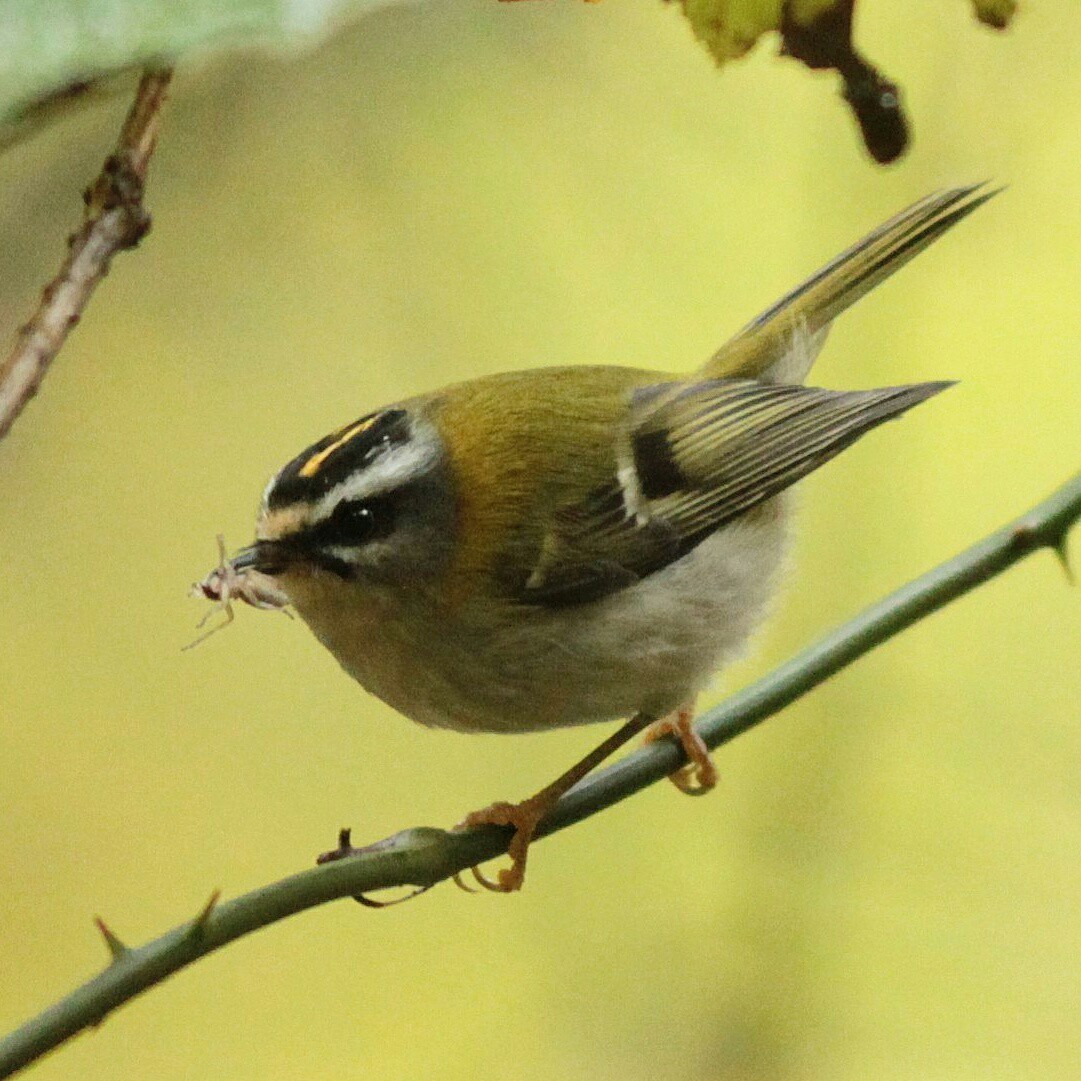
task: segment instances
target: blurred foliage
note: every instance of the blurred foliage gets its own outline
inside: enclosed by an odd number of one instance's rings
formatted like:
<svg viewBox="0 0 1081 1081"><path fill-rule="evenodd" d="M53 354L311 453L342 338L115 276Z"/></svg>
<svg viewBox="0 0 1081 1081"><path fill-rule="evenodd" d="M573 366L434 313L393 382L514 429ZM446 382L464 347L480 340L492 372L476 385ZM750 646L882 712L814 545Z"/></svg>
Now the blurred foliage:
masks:
<svg viewBox="0 0 1081 1081"><path fill-rule="evenodd" d="M973 0L973 4L978 20L996 29L1004 29L1010 22L1016 13L1017 7L1017 0Z"/></svg>
<svg viewBox="0 0 1081 1081"><path fill-rule="evenodd" d="M138 0L5 0L0 15L0 145L36 128L44 118L100 91L99 83L116 73L147 64L260 44L297 49L317 44L348 18L356 18L395 1L387 0L186 0L182 3Z"/></svg>
<svg viewBox="0 0 1081 1081"><path fill-rule="evenodd" d="M876 161L883 164L894 162L907 150L909 137L901 87L885 76L857 49L852 30L857 0L678 0L695 34L719 65L747 53L766 32L779 32L781 54L800 60L813 69L835 69L842 78L843 94L859 125L865 146ZM1014 0L972 0L979 20L1003 30L1014 14Z"/></svg>
<svg viewBox="0 0 1081 1081"><path fill-rule="evenodd" d="M319 44L338 29L399 0L185 0L183 4L124 0L66 0L44 4L39 0L6 0L0 19L0 149L128 82L117 75L140 67L261 45L298 52ZM677 0L696 35L719 64L747 53L765 32L781 31L782 49L815 67L836 67L845 79L845 94L856 112L868 149L879 162L896 160L908 141L896 86L879 79L877 71L854 50L850 38L854 0ZM989 25L1004 29L1014 14L1015 0L971 0L978 17ZM804 38L817 27L822 41L809 56L805 47L793 47L793 33ZM641 55L642 44L631 43L630 55Z"/></svg>
<svg viewBox="0 0 1081 1081"><path fill-rule="evenodd" d="M874 174L852 153L849 126L815 76L757 53L716 79L677 13L649 5L498 5L479 1L386 9L294 65L266 57L181 71L149 182L155 230L107 281L0 455L6 512L0 522L0 757L5 935L0 1027L11 1028L99 967L107 955L89 918L99 911L126 941L140 941L195 912L215 885L232 895L306 864L348 823L359 840L418 823L446 824L494 798L524 796L595 743L601 729L515 737L470 737L415 728L362 693L297 623L244 611L229 631L182 655L202 609L185 591L214 562L214 533L245 542L265 478L317 435L387 401L469 375L541 363L614 362L685 370L794 282L905 203L940 185L991 177L1011 188L846 316L815 370L822 384L851 387L953 377L961 384L903 421L872 435L804 484L790 580L776 617L748 660L717 683L716 697L1040 497L1080 462L1081 261L1078 6L1070 0L1031 4L1006 37L974 33L966 6L926 0L861 8L860 39L888 70L904 71L919 135L900 168ZM381 914L345 902L283 924L203 962L34 1068L47 1079L443 1077L809 1081L1074 1077L1081 1050L1081 868L1079 599L1046 554L917 627L720 754L721 788L693 802L661 787L536 848L521 897L469 897L448 887ZM85 182L97 172L127 104L95 105L0 157L0 326L15 328L58 263Z"/></svg>
<svg viewBox="0 0 1081 1081"><path fill-rule="evenodd" d="M833 9L854 7L855 0L678 0L686 15L695 34L719 63L744 55L765 33L781 30L787 18L800 25L811 24ZM998 28L1006 28L1015 13L1017 0L972 0L973 9L980 21Z"/></svg>

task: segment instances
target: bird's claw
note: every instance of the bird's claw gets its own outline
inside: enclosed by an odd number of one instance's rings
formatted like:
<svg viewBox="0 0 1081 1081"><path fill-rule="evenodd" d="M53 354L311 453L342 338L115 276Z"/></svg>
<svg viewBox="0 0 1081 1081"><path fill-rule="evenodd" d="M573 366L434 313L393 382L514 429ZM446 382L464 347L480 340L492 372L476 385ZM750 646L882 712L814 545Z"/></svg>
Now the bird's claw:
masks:
<svg viewBox="0 0 1081 1081"><path fill-rule="evenodd" d="M645 735L644 742L649 743L671 735L679 741L688 760L686 764L669 775L671 782L685 795L700 796L715 788L719 778L717 768L702 737L693 726L693 710L685 708L651 726Z"/></svg>
<svg viewBox="0 0 1081 1081"><path fill-rule="evenodd" d="M498 871L495 879L489 878L476 866L469 870L475 880L483 889L500 893L508 893L520 890L524 881L528 849L539 824L551 808L552 800L534 797L516 804L497 802L484 809L471 813L455 828L460 830L483 826L514 827L515 831L507 850L511 860L511 866ZM468 892L477 892L463 880L460 872L453 877L456 884Z"/></svg>

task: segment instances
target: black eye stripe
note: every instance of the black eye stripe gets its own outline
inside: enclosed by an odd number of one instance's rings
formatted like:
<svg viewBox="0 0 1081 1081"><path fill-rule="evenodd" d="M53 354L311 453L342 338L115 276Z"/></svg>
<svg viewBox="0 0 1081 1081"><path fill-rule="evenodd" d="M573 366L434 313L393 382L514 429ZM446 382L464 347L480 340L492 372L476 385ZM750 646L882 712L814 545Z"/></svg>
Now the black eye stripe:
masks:
<svg viewBox="0 0 1081 1081"><path fill-rule="evenodd" d="M395 502L392 496L383 496L364 500L342 500L328 517L306 529L300 539L310 545L324 547L336 546L353 547L386 537L393 531L395 523Z"/></svg>

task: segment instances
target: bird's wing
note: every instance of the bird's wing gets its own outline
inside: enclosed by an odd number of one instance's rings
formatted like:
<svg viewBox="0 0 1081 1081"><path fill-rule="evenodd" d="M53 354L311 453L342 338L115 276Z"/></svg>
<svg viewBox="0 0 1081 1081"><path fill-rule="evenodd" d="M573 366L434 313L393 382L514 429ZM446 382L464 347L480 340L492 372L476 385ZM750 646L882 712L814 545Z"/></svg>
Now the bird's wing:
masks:
<svg viewBox="0 0 1081 1081"><path fill-rule="evenodd" d="M681 557L718 529L801 479L874 427L941 391L949 383L930 383L865 391L842 392L792 385L773 385L745 379L725 379L681 385L665 384L635 390L616 452L611 476L582 499L556 508L546 529L533 569L520 594L524 602L561 607L595 600L626 587Z"/></svg>

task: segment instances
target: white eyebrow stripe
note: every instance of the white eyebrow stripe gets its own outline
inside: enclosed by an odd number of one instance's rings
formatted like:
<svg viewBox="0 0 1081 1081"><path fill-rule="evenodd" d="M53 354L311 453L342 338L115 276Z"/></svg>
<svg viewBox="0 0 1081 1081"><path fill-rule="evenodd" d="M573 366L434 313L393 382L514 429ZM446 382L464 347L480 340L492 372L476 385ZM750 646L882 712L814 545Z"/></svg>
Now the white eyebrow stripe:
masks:
<svg viewBox="0 0 1081 1081"><path fill-rule="evenodd" d="M311 523L318 522L329 516L340 502L347 500L365 500L392 490L421 475L433 466L436 460L436 447L421 434L415 433L410 442L388 449L369 465L364 466L326 492L312 507Z"/></svg>

